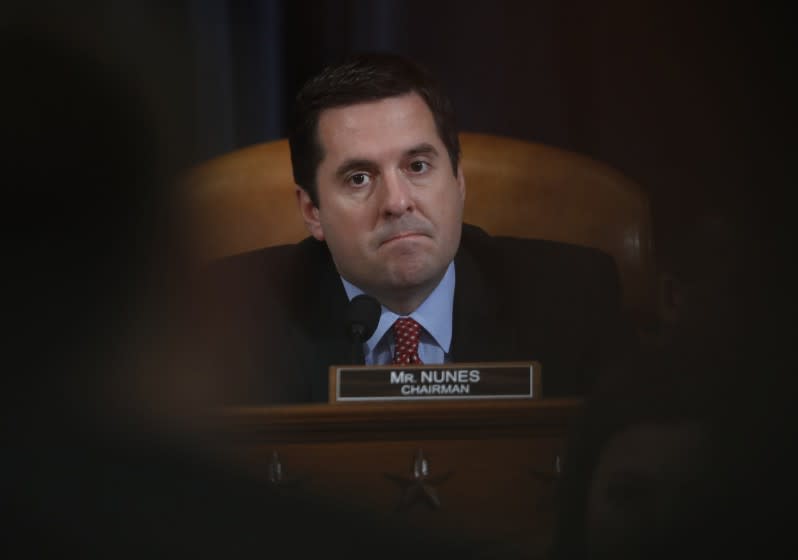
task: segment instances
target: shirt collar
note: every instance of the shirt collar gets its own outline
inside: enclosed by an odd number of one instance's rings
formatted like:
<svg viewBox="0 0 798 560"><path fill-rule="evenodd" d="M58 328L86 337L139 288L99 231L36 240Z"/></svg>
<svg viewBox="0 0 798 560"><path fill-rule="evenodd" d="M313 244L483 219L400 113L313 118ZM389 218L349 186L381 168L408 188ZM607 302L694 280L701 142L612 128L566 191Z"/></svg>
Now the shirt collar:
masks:
<svg viewBox="0 0 798 560"><path fill-rule="evenodd" d="M452 325L455 279L455 271L453 260L449 265L442 279L433 291L409 317L417 321L442 349L445 353L449 353L452 336ZM389 310L385 306L381 306L381 316L377 327L371 338L366 343L366 349L369 353L380 341L393 324L400 316ZM365 292L342 277L340 277L349 300Z"/></svg>

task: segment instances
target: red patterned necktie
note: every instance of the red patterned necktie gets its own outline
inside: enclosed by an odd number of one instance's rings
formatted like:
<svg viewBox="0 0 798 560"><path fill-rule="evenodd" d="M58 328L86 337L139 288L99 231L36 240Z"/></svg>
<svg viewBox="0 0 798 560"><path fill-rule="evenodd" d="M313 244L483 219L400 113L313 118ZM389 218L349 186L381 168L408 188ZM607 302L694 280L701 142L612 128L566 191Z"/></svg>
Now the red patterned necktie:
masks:
<svg viewBox="0 0 798 560"><path fill-rule="evenodd" d="M422 363L418 355L418 349L421 325L411 318L400 318L395 321L393 327L395 346L393 364L401 365L420 364Z"/></svg>

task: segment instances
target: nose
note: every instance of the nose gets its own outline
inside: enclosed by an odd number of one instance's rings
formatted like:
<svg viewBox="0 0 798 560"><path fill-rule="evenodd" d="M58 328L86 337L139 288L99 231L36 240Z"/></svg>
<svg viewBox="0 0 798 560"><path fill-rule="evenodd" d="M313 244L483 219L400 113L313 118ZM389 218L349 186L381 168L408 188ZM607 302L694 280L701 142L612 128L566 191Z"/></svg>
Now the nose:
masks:
<svg viewBox="0 0 798 560"><path fill-rule="evenodd" d="M382 202L382 211L385 216L400 216L407 212L412 211L414 207L414 202L410 183L399 170L387 173L384 173L382 177L383 181L381 186Z"/></svg>

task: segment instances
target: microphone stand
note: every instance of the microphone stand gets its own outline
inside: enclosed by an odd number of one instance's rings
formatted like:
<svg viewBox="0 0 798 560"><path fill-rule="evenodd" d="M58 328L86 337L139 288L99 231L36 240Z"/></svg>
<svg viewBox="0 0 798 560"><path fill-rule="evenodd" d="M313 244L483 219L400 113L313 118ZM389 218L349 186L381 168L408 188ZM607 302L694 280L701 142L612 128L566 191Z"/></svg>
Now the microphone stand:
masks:
<svg viewBox="0 0 798 560"><path fill-rule="evenodd" d="M351 365L365 365L365 359L363 345L374 332L379 322L381 306L376 299L365 294L361 294L351 299L346 318L346 331L351 341Z"/></svg>
<svg viewBox="0 0 798 560"><path fill-rule="evenodd" d="M351 361L352 365L365 365L365 358L363 348L363 342L364 329L363 325L357 324L352 324L350 334L352 339L351 350Z"/></svg>

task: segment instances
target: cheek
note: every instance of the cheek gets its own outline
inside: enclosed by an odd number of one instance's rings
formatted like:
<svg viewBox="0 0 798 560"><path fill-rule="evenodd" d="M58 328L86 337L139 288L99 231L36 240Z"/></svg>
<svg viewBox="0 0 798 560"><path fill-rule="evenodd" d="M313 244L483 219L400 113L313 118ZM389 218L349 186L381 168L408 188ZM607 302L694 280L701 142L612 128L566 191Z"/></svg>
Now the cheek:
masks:
<svg viewBox="0 0 798 560"><path fill-rule="evenodd" d="M320 224L326 241L331 247L348 252L358 244L359 240L367 229L368 222L366 216L351 209L342 209L331 205L320 212Z"/></svg>
<svg viewBox="0 0 798 560"><path fill-rule="evenodd" d="M416 192L416 202L430 211L435 210L437 215L447 215L462 210L464 199L457 183L450 181L428 185L419 188Z"/></svg>
<svg viewBox="0 0 798 560"><path fill-rule="evenodd" d="M441 227L451 231L459 231L463 215L463 200L460 196L459 191L454 187L443 193L433 201L433 205L429 207L432 212L431 216L433 220L437 221Z"/></svg>

